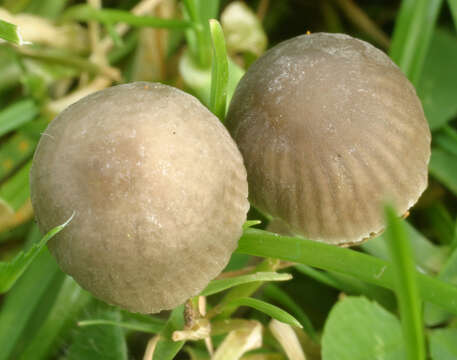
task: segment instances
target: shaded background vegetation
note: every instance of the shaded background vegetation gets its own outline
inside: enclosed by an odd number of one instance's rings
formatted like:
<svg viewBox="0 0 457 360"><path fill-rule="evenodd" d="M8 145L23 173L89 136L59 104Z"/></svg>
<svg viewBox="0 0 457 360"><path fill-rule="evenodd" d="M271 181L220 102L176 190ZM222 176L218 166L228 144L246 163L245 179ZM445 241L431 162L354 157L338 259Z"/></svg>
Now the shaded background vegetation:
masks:
<svg viewBox="0 0 457 360"><path fill-rule="evenodd" d="M130 19L131 27L123 34L115 35L115 27L123 18L113 13L103 20L80 6L85 2L61 0L2 0L0 4L0 19L20 23L26 41L28 30L33 45L15 46L3 42L0 47L0 259L6 263L41 238L34 221L29 198L28 174L34 149L48 122L60 111L81 96L117 83L139 80L159 81L182 88L209 104L211 61L204 61L186 48L192 36L178 25L165 24L173 29L153 29L154 24L138 26L135 19ZM245 31L243 38L255 37L252 43L226 44L231 57L229 94L244 70L267 48L281 41L308 31L344 32L363 39L388 52L414 84L422 101L433 135L433 151L430 166L430 186L412 212L406 225L408 236L392 235L411 248L416 270L449 283L457 284L457 234L456 229L457 197L457 131L455 127L457 112L457 2L430 0L383 1L379 0L254 0L245 2L245 13L259 21L244 30L230 24L238 20L233 14L221 23L226 33ZM293 275L292 281L253 283L232 288L225 296L257 298L278 306L296 317L305 329L293 328L302 348L308 359L395 359L414 358L414 343L408 341L408 330L401 329L396 298L384 283L367 280L368 265L350 259L351 250L342 250L333 257L346 256L352 271L336 271L332 265L308 263L296 264L268 259L262 262L241 252L234 254L227 271L242 271L238 275L256 271L285 271ZM60 271L44 247L19 280L0 299L0 359L142 359L151 337L160 332L163 339L182 326L182 308L163 327L170 313L149 317L130 314L98 302ZM442 308L425 302L421 322L425 328L428 356L435 360L457 359L457 339L456 318ZM279 315L243 307L234 312L236 318L260 321L263 331L263 345L253 359L299 359L287 353L286 348L293 348L293 335L282 341L271 327L270 318ZM184 19L180 1L163 0L140 14L162 18ZM210 17L220 18L233 1L196 0L202 25ZM382 236L354 249L387 261L394 248ZM176 358L209 359L203 341L190 341ZM130 11L140 2L135 0L115 1L103 1L103 8ZM203 32L204 40L193 46L210 60L211 50L209 32ZM457 298L430 292L430 296L441 297L451 311L456 308ZM268 220L252 210L249 219L262 219L261 229L268 227ZM223 343L227 329L211 337L216 346ZM209 308L219 303L224 297L218 294L208 298ZM316 257L327 249L310 245L304 250L316 251ZM76 324L83 321L96 320L105 324L89 326L90 322ZM172 349L172 345L162 343L163 354ZM421 297L428 289L418 280ZM253 328L249 327L241 337L247 338ZM190 56L190 64L183 65L185 56ZM87 1L96 7L99 1ZM173 358L162 355L158 359ZM401 289L395 292L401 298Z"/></svg>

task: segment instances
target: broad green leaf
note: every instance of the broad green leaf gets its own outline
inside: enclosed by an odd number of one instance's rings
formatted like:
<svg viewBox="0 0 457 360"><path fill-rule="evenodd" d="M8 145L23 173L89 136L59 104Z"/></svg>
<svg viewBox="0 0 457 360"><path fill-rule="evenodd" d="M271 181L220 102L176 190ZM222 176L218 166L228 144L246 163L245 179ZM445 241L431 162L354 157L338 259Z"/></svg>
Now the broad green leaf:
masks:
<svg viewBox="0 0 457 360"><path fill-rule="evenodd" d="M422 316L422 307L415 276L415 267L412 250L407 232L402 222L398 217L393 207L387 206L385 212L387 227L385 233L385 237L388 243L389 247L395 275L395 292L398 300L408 359L413 360L425 360L426 355Z"/></svg>
<svg viewBox="0 0 457 360"><path fill-rule="evenodd" d="M425 113L431 129L435 130L441 127L451 120L457 113L457 102L454 95L457 91L457 71L455 71L455 65L457 62L457 38L456 34L443 29L437 28L434 34L428 54L426 58L420 82L416 84L418 94L422 101Z"/></svg>
<svg viewBox="0 0 457 360"><path fill-rule="evenodd" d="M72 322L79 314L82 309L93 299L91 295L80 287L71 277L67 276L48 315L34 337L30 339L24 351L17 360L28 360L32 359L37 360L48 359L57 341L64 336L66 331L71 327Z"/></svg>
<svg viewBox="0 0 457 360"><path fill-rule="evenodd" d="M28 250L26 252L22 251L10 262L0 262L0 293L3 293L9 290L17 280L43 249L47 242L49 240L59 232L64 229L67 224L71 221L72 217L65 222L65 223L54 228L47 233L39 242L35 244Z"/></svg>
<svg viewBox="0 0 457 360"><path fill-rule="evenodd" d="M211 85L210 106L211 111L222 121L223 121L225 117L227 94L227 88L229 72L228 67L228 61L224 36L221 26L217 20L211 19L210 22L210 28L213 48L212 69Z"/></svg>
<svg viewBox="0 0 457 360"><path fill-rule="evenodd" d="M457 357L457 328L446 328L444 329L439 329L431 330L429 334L429 339L431 359L434 360L455 360Z"/></svg>
<svg viewBox="0 0 457 360"><path fill-rule="evenodd" d="M390 289L394 289L395 283L395 274L391 263L382 260L353 250L305 239L279 235L256 229L251 228L246 230L240 239L237 252L256 256L269 257L300 263L329 271L333 271L353 276L366 282ZM457 288L444 282L415 271L416 279L422 299L440 306L452 313L457 315Z"/></svg>
<svg viewBox="0 0 457 360"><path fill-rule="evenodd" d="M190 27L191 23L185 20L173 19L166 19L149 16L139 16L135 15L130 12L116 9L96 9L89 5L82 4L80 5L76 5L66 10L62 16L64 19L69 20L88 21L95 20L105 24L124 23L132 26L139 27L168 28L179 28L184 29Z"/></svg>
<svg viewBox="0 0 457 360"><path fill-rule="evenodd" d="M292 275L284 273L268 272L257 272L257 273L230 278L215 280L211 281L209 284L201 293L202 296L209 296L223 291L230 288L240 285L253 282L266 281L286 281L292 279Z"/></svg>
<svg viewBox="0 0 457 360"><path fill-rule="evenodd" d="M184 306L182 305L175 308L172 312L167 322L161 332L159 340L156 345L152 360L172 360L179 351L183 346L185 342L183 341L178 341L176 342L172 340L172 335L175 330L182 330L184 326Z"/></svg>
<svg viewBox="0 0 457 360"><path fill-rule="evenodd" d="M457 156L451 154L445 151L438 148L433 148L429 166L430 173L456 195L457 195Z"/></svg>
<svg viewBox="0 0 457 360"><path fill-rule="evenodd" d="M14 24L4 21L0 19L0 39L2 39L9 42L17 45L21 45L25 44L24 40L23 40L18 27Z"/></svg>
<svg viewBox="0 0 457 360"><path fill-rule="evenodd" d="M413 84L417 86L421 76L425 60L433 33L438 15L440 11L443 0L403 0L396 22L394 30L390 52L392 59L397 63Z"/></svg>
<svg viewBox="0 0 457 360"><path fill-rule="evenodd" d="M4 109L0 113L0 137L28 122L32 120L37 116L38 112L38 108L32 100L28 99L24 99L17 102Z"/></svg>
<svg viewBox="0 0 457 360"><path fill-rule="evenodd" d="M127 360L127 346L123 330L117 326L106 326L104 323L97 326L91 326L77 331L71 342L71 344L66 351L65 360L97 360L102 358L108 360ZM95 312L90 312L90 317L95 317L106 321L115 323L120 321L121 317L120 311L103 304L98 304L97 308Z"/></svg>
<svg viewBox="0 0 457 360"><path fill-rule="evenodd" d="M303 330L307 332L311 339L317 343L319 342L316 332L309 318L299 305L284 291L279 287L273 284L267 284L263 289L263 295L269 299L274 301L278 303L289 311L293 313L302 326Z"/></svg>
<svg viewBox="0 0 457 360"><path fill-rule="evenodd" d="M322 360L366 360L370 359L395 360L402 360L406 359L405 345L403 341L400 322L393 315L385 310L375 302L372 302L362 297L346 297L333 307L328 317L324 327L322 341Z"/></svg>
<svg viewBox="0 0 457 360"><path fill-rule="evenodd" d="M275 306L264 301L252 298L246 297L232 300L226 303L225 302L225 306L237 306L235 307L243 306L247 306L255 309L262 312L275 319L284 323L302 328L301 323L294 317L285 311L276 306Z"/></svg>

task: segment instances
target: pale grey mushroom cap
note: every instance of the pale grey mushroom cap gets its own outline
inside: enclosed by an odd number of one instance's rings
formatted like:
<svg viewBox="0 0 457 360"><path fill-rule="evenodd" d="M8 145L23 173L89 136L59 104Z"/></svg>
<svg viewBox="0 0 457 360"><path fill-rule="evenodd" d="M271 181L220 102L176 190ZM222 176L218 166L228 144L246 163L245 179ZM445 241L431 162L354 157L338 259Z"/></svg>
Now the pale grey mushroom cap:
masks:
<svg viewBox="0 0 457 360"><path fill-rule="evenodd" d="M426 187L431 135L421 104L412 85L387 55L366 42L341 34L315 33L294 38L279 44L268 51L250 67L238 86L230 106L227 118L227 126L242 152L247 170L251 202L261 210L286 222L293 232L314 240L343 245L356 244L382 231L384 227L382 205L385 200L394 201L400 216L414 205Z"/></svg>
<svg viewBox="0 0 457 360"><path fill-rule="evenodd" d="M51 123L42 137L36 151L31 172L32 202L40 229L45 232L68 219L74 211L75 216L69 225L49 242L49 248L64 272L68 273L84 288L103 300L135 312L152 313L175 307L204 289L208 283L222 271L236 247L248 209L246 173L241 155L226 129L197 99L177 89L161 84L140 82L112 87L88 96L66 109Z"/></svg>

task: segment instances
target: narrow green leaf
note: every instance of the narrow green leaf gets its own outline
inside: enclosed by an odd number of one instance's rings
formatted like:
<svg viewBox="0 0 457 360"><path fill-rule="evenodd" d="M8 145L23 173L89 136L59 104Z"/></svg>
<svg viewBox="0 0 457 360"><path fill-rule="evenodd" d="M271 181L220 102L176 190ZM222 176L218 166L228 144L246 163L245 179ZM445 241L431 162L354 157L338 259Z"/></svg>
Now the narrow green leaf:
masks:
<svg viewBox="0 0 457 360"><path fill-rule="evenodd" d="M434 133L433 138L434 143L444 150L457 157L457 131L449 125L444 125L439 132Z"/></svg>
<svg viewBox="0 0 457 360"><path fill-rule="evenodd" d="M201 296L209 296L223 291L230 288L240 285L253 282L264 281L286 281L292 279L292 275L284 273L268 272L258 272L254 274L244 275L236 277L217 280L211 281L207 287L202 291Z"/></svg>
<svg viewBox="0 0 457 360"><path fill-rule="evenodd" d="M175 308L172 312L167 322L161 332L159 340L156 345L152 360L172 360L179 351L184 345L185 341L178 341L176 342L172 340L172 335L175 330L182 330L184 326L184 306L182 305Z"/></svg>
<svg viewBox="0 0 457 360"><path fill-rule="evenodd" d="M211 111L222 121L223 121L225 117L227 94L227 89L229 74L228 62L224 36L222 28L217 20L211 19L210 22L210 26L213 48L212 71L210 106Z"/></svg>
<svg viewBox="0 0 457 360"><path fill-rule="evenodd" d="M185 29L191 27L192 23L188 21L175 19L166 19L149 16L138 16L126 11L115 9L96 9L89 5L82 4L80 5L76 5L66 10L62 16L66 20L90 21L94 20L105 24L124 23L136 27L150 27L157 28L180 29Z"/></svg>
<svg viewBox="0 0 457 360"><path fill-rule="evenodd" d="M446 328L444 329L437 329L430 331L429 336L431 360L455 360L457 357L457 328Z"/></svg>
<svg viewBox="0 0 457 360"><path fill-rule="evenodd" d="M391 263L347 248L343 248L301 238L288 237L251 228L246 230L240 240L237 252L262 257L274 257L280 259L299 263L330 271L334 271L353 276L366 282L390 289L394 289L395 283L395 275ZM444 282L415 271L416 279L422 299L440 306L457 316L457 288Z"/></svg>
<svg viewBox="0 0 457 360"><path fill-rule="evenodd" d="M263 289L263 295L269 299L274 301L278 303L282 306L286 308L293 313L302 326L302 327L314 342L319 343L319 339L310 319L298 304L284 291L279 287L271 283L266 285Z"/></svg>
<svg viewBox="0 0 457 360"><path fill-rule="evenodd" d="M34 102L30 99L26 99L17 102L4 109L0 113L0 136L4 135L11 131L16 129L27 122L32 120L36 117L38 113L38 109Z"/></svg>
<svg viewBox="0 0 457 360"><path fill-rule="evenodd" d="M294 266L297 271L333 288L338 289L349 295L363 295L371 299L376 301L387 309L396 309L396 302L392 293L385 289L375 285L367 283L354 276L343 274L339 272L320 271L308 266L302 264L298 264Z"/></svg>
<svg viewBox="0 0 457 360"><path fill-rule="evenodd" d="M0 39L2 39L17 45L22 45L26 43L22 38L20 33L19 30L18 26L2 20L0 20Z"/></svg>
<svg viewBox="0 0 457 360"><path fill-rule="evenodd" d="M256 281L240 285L229 290L221 301L220 306L239 298L249 297L262 286L264 282L260 281ZM266 259L257 265L253 272L253 273L264 272L274 272L279 264L279 261L275 259ZM236 311L236 307L224 307L220 315L221 318L228 318Z"/></svg>
<svg viewBox="0 0 457 360"><path fill-rule="evenodd" d="M3 142L0 148L0 181L4 180L9 175L21 164L32 155L37 143L35 139L23 132L17 132Z"/></svg>
<svg viewBox="0 0 457 360"><path fill-rule="evenodd" d="M421 233L408 222L404 222L413 252L413 256L416 264L423 272L430 274L435 274L439 272L448 255L448 249L436 245L430 241ZM390 260L390 254L384 233L378 237L367 242L361 245L362 249L370 254L385 260Z"/></svg>
<svg viewBox="0 0 457 360"><path fill-rule="evenodd" d="M435 26L436 22L443 0L403 0L394 30L390 52L390 55L408 77L414 85L418 84L422 73L423 67Z"/></svg>
<svg viewBox="0 0 457 360"><path fill-rule="evenodd" d="M417 286L415 272L415 268L412 251L406 230L395 211L390 205L385 208L385 214L387 222L387 227L385 233L385 237L389 245L393 266L395 285L395 291L398 301L402 321L403 333L405 340L408 358L411 360L425 360L426 355L425 348L421 303Z"/></svg>
<svg viewBox="0 0 457 360"><path fill-rule="evenodd" d="M252 298L246 297L244 298L239 298L226 303L226 306L237 306L235 307L243 306L247 306L255 309L262 312L275 319L284 323L302 328L301 323L294 317L285 311L276 306L260 300Z"/></svg>
<svg viewBox="0 0 457 360"><path fill-rule="evenodd" d="M4 207L8 212L13 213L23 206L30 196L29 179L29 175L32 161L30 160L0 187L0 207Z"/></svg>
<svg viewBox="0 0 457 360"><path fill-rule="evenodd" d="M78 326L84 327L89 326L107 325L112 326L117 326L125 329L155 334L159 333L162 329L164 325L160 325L153 323L149 323L129 322L117 320L97 319L92 319L88 320L83 320L78 322Z"/></svg>
<svg viewBox="0 0 457 360"><path fill-rule="evenodd" d="M60 271L54 259L46 249L38 255L36 259L15 284L5 297L0 312L0 360L7 360L13 358L12 353L16 345L24 334L24 330L29 327L29 322L37 310L38 305L50 288L54 281L60 281ZM35 224L34 233L39 240L41 236Z"/></svg>
<svg viewBox="0 0 457 360"><path fill-rule="evenodd" d="M451 13L454 23L456 29L457 31L457 0L448 0L448 3Z"/></svg>
<svg viewBox="0 0 457 360"><path fill-rule="evenodd" d="M83 329L79 329L73 337L71 344L66 350L64 360L97 360L101 358L108 360L127 360L127 346L125 336L123 330L117 326L93 326ZM100 318L108 323L116 323L120 321L121 317L119 310L110 307L104 304L98 304L95 313L90 313L90 316Z"/></svg>
<svg viewBox="0 0 457 360"><path fill-rule="evenodd" d="M48 359L57 340L61 337L65 335L65 331L69 329L72 321L89 302L93 298L90 294L82 289L71 277L67 276L58 294L55 302L44 322L33 338L28 343L26 348L19 358L19 360L28 360L32 359L37 360Z"/></svg>
<svg viewBox="0 0 457 360"><path fill-rule="evenodd" d="M438 307L433 304L426 304L424 311L424 316L426 324L430 326L435 326L440 324L448 320L452 316L448 312L439 307ZM449 283L457 286L457 251L454 250L443 267L441 271L438 276L439 279L445 281Z"/></svg>
<svg viewBox="0 0 457 360"><path fill-rule="evenodd" d="M422 101L426 117L432 130L438 129L453 119L457 113L457 103L454 96L457 91L457 73L455 70L455 65L457 61L457 38L455 33L442 28L437 28L434 33L428 54L426 58L422 76L420 82L416 85L418 95Z"/></svg>
<svg viewBox="0 0 457 360"><path fill-rule="evenodd" d="M0 262L0 293L7 292L24 272L27 268L38 255L49 240L58 233L65 228L72 219L72 217L63 224L58 226L57 226L48 232L39 242L35 244L28 250L26 252L22 251L10 262Z"/></svg>
<svg viewBox="0 0 457 360"><path fill-rule="evenodd" d="M261 224L261 221L259 220L247 220L243 225L243 229L246 229L252 227L256 225Z"/></svg>
<svg viewBox="0 0 457 360"><path fill-rule="evenodd" d="M457 195L457 157L449 153L438 148L433 148L429 166L429 170L431 174L448 188L455 194Z"/></svg>
<svg viewBox="0 0 457 360"><path fill-rule="evenodd" d="M401 332L401 327L397 318L377 304L362 297L347 297L336 303L329 315L324 326L322 341L322 360L366 360L370 359L395 360L403 360L406 358L405 347Z"/></svg>

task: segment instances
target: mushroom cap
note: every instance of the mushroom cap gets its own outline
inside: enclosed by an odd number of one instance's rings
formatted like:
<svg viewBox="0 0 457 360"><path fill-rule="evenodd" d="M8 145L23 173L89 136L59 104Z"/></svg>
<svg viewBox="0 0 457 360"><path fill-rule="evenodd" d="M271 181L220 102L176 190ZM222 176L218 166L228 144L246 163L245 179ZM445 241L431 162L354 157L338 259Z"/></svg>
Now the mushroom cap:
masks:
<svg viewBox="0 0 457 360"><path fill-rule="evenodd" d="M204 289L208 283L222 271L236 247L248 209L246 173L240 153L224 126L194 97L174 88L162 84L138 82L112 87L87 96L62 112L49 126L40 141L35 154L31 174L32 202L41 231L46 232L75 214L72 222L49 242L49 249L56 258L62 270L72 276L81 286L103 300L135 312L152 313L175 307Z"/></svg>
<svg viewBox="0 0 457 360"><path fill-rule="evenodd" d="M316 33L296 37L281 43L268 51L252 65L239 83L229 108L227 126L243 154L248 176L250 202L263 211L286 222L294 233L315 240L334 244L349 245L356 244L382 231L385 227L381 203L387 199L394 202L399 214L404 214L418 199L427 186L427 168L429 160L431 135L421 104L412 85L387 55L366 42L341 34Z"/></svg>

